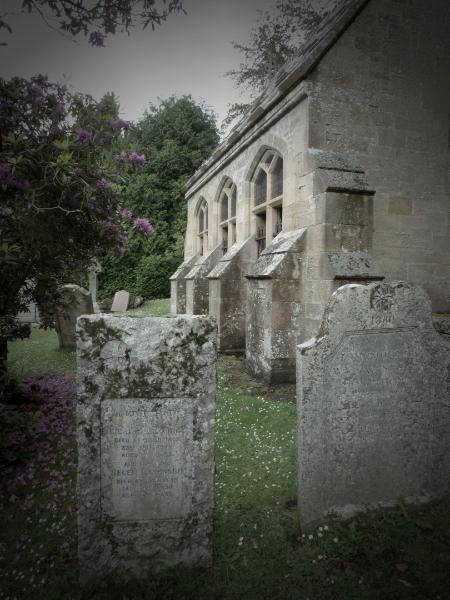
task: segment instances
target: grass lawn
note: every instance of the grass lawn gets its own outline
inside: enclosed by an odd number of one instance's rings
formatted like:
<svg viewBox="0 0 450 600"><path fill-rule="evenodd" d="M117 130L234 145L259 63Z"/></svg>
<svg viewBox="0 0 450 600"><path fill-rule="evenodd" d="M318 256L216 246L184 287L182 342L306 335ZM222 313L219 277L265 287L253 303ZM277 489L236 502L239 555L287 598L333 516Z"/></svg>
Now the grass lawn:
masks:
<svg viewBox="0 0 450 600"><path fill-rule="evenodd" d="M287 402L273 401L268 394L250 395L243 389L229 386L228 363L220 359L216 433L216 471L214 545L214 566L207 570L173 570L140 582L104 580L83 591L78 586L75 507L76 450L74 424L73 355L59 352L55 333L34 330L31 340L11 343L10 359L13 372L27 378L45 375L46 381L29 381L35 404L36 424L18 440L23 450L23 462L7 465L1 491L2 524L0 536L0 599L88 600L92 599L205 600L220 599L373 600L398 599L447 600L450 596L450 502L446 500L421 508L400 507L394 511L359 517L345 523L332 523L305 536L299 529L295 504L296 488L295 405ZM167 313L167 301L153 301L158 314Z"/></svg>

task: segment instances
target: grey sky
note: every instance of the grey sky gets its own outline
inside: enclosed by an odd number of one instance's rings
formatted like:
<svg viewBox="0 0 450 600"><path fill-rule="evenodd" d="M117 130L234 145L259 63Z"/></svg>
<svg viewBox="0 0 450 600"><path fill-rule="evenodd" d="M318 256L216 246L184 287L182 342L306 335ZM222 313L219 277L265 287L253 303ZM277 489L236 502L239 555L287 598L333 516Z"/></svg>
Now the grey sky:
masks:
<svg viewBox="0 0 450 600"><path fill-rule="evenodd" d="M184 6L188 14L172 16L160 27L143 31L135 28L129 36L121 34L108 38L106 48L91 48L81 37L77 45L46 26L38 15L22 15L8 17L14 31L12 35L1 34L9 45L0 49L1 75L7 78L16 75L27 77L39 73L46 73L52 81L66 80L78 91L89 93L98 99L107 91L114 91L120 98L122 116L133 120L140 117L148 103L170 95L190 93L198 100L203 99L219 116L219 123L225 117L227 104L241 99L232 81L223 74L239 64L239 53L232 48L231 40L246 42L250 30L257 17L257 10L271 7L275 0L184 0ZM2 6L18 6L19 0L0 0Z"/></svg>

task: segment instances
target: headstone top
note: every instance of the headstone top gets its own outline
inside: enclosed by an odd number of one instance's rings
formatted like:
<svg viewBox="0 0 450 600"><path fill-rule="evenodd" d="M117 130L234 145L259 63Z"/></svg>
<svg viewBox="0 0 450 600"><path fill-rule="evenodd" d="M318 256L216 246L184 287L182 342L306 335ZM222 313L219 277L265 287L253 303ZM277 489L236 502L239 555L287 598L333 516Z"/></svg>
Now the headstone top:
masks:
<svg viewBox="0 0 450 600"><path fill-rule="evenodd" d="M401 281L396 282L378 282L367 285L357 284L349 284L341 287L333 293L325 310L322 322L317 339L326 337L330 340L339 338L345 331L366 330L414 326L434 331L432 322L431 303L428 296L423 288ZM298 346L302 352L303 345Z"/></svg>
<svg viewBox="0 0 450 600"><path fill-rule="evenodd" d="M130 293L124 290L122 290L115 293L113 301L111 308L111 312L125 312L128 310L130 302Z"/></svg>

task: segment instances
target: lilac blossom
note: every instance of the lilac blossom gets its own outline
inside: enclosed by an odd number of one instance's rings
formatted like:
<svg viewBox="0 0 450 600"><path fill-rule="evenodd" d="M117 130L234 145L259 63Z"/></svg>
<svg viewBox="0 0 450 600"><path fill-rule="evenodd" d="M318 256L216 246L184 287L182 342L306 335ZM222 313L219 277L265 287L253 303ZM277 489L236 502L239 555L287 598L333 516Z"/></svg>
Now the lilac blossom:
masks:
<svg viewBox="0 0 450 600"><path fill-rule="evenodd" d="M134 221L134 228L141 233L147 236L151 235L154 231L153 227L147 218L135 218Z"/></svg>
<svg viewBox="0 0 450 600"><path fill-rule="evenodd" d="M120 162L126 162L127 158L126 152L122 151L120 153L116 155L116 160Z"/></svg>
<svg viewBox="0 0 450 600"><path fill-rule="evenodd" d="M81 143L82 144L88 144L92 142L92 134L87 131L84 129L80 128L76 128L76 132L78 137L77 141Z"/></svg>
<svg viewBox="0 0 450 600"><path fill-rule="evenodd" d="M41 87L35 83L33 82L30 87L31 92L36 95L41 96L43 95L43 91Z"/></svg>
<svg viewBox="0 0 450 600"><path fill-rule="evenodd" d="M111 120L111 125L114 130L129 129L130 126L130 122L126 120L119 117L113 117Z"/></svg>
<svg viewBox="0 0 450 600"><path fill-rule="evenodd" d="M136 152L132 152L129 156L129 161L133 164L140 166L144 165L146 161L146 158L144 154L140 155Z"/></svg>
<svg viewBox="0 0 450 600"><path fill-rule="evenodd" d="M96 187L101 190L103 189L107 189L108 187L108 181L107 183L106 179L102 178L96 182Z"/></svg>

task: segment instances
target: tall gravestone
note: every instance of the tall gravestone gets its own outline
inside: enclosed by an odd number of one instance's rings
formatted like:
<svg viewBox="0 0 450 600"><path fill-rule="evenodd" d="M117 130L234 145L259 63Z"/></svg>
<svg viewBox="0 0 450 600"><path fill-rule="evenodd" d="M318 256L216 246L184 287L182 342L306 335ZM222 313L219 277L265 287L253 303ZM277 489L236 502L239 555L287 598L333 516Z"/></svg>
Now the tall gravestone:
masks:
<svg viewBox="0 0 450 600"><path fill-rule="evenodd" d="M56 307L55 316L55 325L58 336L60 348L75 350L76 346L76 322L78 317L85 314L92 314L94 310L91 294L88 290L75 284L68 284L60 288L61 298L61 303Z"/></svg>
<svg viewBox="0 0 450 600"><path fill-rule="evenodd" d="M364 510L395 505L401 498L406 502L420 503L447 493L450 478L450 349L435 330L432 323L430 302L423 289L403 282L363 285L344 285L333 294L326 309L318 337L298 346L297 369L299 435L298 446L299 465L298 500L301 525L307 529L331 515L347 517Z"/></svg>
<svg viewBox="0 0 450 600"><path fill-rule="evenodd" d="M209 566L212 558L213 463L213 436L216 389L216 327L212 318L204 316L183 316L170 318L94 315L78 319L78 394L77 417L79 455L77 490L79 507L78 520L80 572L84 582L113 572L125 577L144 577L148 572L176 566Z"/></svg>

